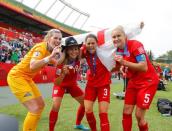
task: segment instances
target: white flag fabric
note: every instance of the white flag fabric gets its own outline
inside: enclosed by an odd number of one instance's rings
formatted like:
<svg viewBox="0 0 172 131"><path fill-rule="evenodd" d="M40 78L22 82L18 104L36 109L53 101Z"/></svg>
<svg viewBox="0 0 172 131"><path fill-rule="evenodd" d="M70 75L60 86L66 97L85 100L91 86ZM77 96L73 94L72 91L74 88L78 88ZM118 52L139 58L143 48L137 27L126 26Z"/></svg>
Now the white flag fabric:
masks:
<svg viewBox="0 0 172 131"><path fill-rule="evenodd" d="M83 34L77 35L72 36L77 40L78 44L84 43L85 39L88 34L95 34L93 35L97 36L98 41L98 45L96 49L97 55L104 66L110 71L115 67L114 55L113 57L115 50L116 52L116 47L114 45L112 41L111 34L113 30L115 27L114 28L106 29L95 32L91 32ZM140 24L132 26L123 26L128 39L130 39L139 34L140 34L141 30L140 28ZM62 39L62 45L64 45L64 42L67 37L66 37Z"/></svg>

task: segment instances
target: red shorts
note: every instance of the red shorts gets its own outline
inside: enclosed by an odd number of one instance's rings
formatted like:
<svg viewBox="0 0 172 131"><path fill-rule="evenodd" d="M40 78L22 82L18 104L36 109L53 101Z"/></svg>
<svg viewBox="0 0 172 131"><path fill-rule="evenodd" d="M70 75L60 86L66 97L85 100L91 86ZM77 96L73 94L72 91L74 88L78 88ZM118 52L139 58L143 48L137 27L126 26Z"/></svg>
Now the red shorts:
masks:
<svg viewBox="0 0 172 131"><path fill-rule="evenodd" d="M106 86L98 87L86 86L85 93L85 98L84 99L86 100L95 101L98 96L98 102L104 101L109 102L110 102L110 85L104 85Z"/></svg>
<svg viewBox="0 0 172 131"><path fill-rule="evenodd" d="M141 108L144 109L149 109L149 107L157 90L158 82L155 81L155 82L148 84L145 85L145 87L141 88L136 87L132 84L128 84L125 96L125 104L132 105L136 105Z"/></svg>
<svg viewBox="0 0 172 131"><path fill-rule="evenodd" d="M77 85L69 86L55 86L54 84L52 95L52 97L63 97L64 93L66 92L70 93L72 97L78 97L83 95L84 93L82 89Z"/></svg>

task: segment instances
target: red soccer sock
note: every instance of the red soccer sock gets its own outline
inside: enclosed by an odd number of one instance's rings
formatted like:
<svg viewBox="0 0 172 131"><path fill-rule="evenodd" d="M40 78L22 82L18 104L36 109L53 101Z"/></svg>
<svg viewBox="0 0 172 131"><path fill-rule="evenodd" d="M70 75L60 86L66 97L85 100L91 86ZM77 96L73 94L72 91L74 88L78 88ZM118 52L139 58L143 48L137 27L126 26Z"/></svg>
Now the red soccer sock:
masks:
<svg viewBox="0 0 172 131"><path fill-rule="evenodd" d="M85 108L84 107L80 105L77 112L76 123L76 125L80 125L81 123L82 118L83 119L85 112Z"/></svg>
<svg viewBox="0 0 172 131"><path fill-rule="evenodd" d="M101 131L110 131L110 126L107 113L101 113L99 114L100 120Z"/></svg>
<svg viewBox="0 0 172 131"><path fill-rule="evenodd" d="M138 125L139 127L139 131L148 131L148 123L143 124L145 125Z"/></svg>
<svg viewBox="0 0 172 131"><path fill-rule="evenodd" d="M97 131L96 124L96 120L94 115L92 111L91 113L86 113L86 117L89 125L91 129L91 131Z"/></svg>
<svg viewBox="0 0 172 131"><path fill-rule="evenodd" d="M51 110L49 116L49 131L54 131L54 128L58 118L58 112Z"/></svg>
<svg viewBox="0 0 172 131"><path fill-rule="evenodd" d="M123 131L131 131L132 127L132 115L131 114L127 114L123 113L123 118L122 123L123 127Z"/></svg>

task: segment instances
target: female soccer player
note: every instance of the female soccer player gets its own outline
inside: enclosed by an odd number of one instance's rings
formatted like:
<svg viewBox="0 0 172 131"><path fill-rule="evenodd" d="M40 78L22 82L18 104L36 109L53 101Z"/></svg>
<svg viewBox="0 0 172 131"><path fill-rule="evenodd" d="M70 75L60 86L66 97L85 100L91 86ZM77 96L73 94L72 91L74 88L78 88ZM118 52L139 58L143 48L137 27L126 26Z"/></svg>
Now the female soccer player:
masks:
<svg viewBox="0 0 172 131"><path fill-rule="evenodd" d="M83 119L85 113L84 102L84 93L77 83L77 77L80 66L80 57L79 59L80 52L80 48L82 45L83 44L78 44L76 40L72 37L68 37L65 41L65 46L62 46L62 50L66 51L65 52L65 58L62 64L58 65L56 70L56 74L54 84L52 96L53 98L53 104L52 108L50 112L49 119L49 131L54 131L55 125L57 121L58 117L58 114L62 100L63 96L65 92L66 91L71 94L72 97L80 103L80 106L78 110L77 115L76 124L74 128L84 130L89 130L89 128L87 128L81 124L81 120Z"/></svg>
<svg viewBox="0 0 172 131"><path fill-rule="evenodd" d="M26 108L27 108L28 112L24 121L23 127L23 131L36 131L36 128L42 112L44 107L44 101L40 92L38 88L32 79L35 75L37 73L45 66L49 63L51 63L58 64L56 63L61 61L56 61L56 56L61 52L59 48L60 42L61 44L62 35L60 31L56 29L53 29L49 31L45 37L44 42L39 43L34 46L25 56L22 61L12 68L9 73L7 78L8 82L9 85L12 92Z"/></svg>
<svg viewBox="0 0 172 131"><path fill-rule="evenodd" d="M95 115L94 117L93 110L93 106L96 99L98 96L99 111L99 115L100 121L101 131L109 131L110 129L110 124L108 118L108 113L110 98L110 91L111 75L109 71L107 69L101 62L97 56L96 49L96 48L98 41L96 36L92 34L89 34L85 39L85 47L83 47L82 52L82 57L86 58L86 60L90 69L90 74L89 74L87 83L85 91L85 96L84 103L85 107L86 115L91 131L97 131L96 122Z"/></svg>
<svg viewBox="0 0 172 131"><path fill-rule="evenodd" d="M112 31L112 38L113 42L117 47L117 51L114 59L122 65L128 68L129 78L130 76L128 83L125 96L125 102L123 112L123 118L122 122L124 131L131 131L132 127L132 113L136 105L136 109L135 114L138 124L140 131L148 131L148 124L145 119L146 108L147 109L149 109L149 107L156 92L158 83L158 77L145 51L142 43L138 41L134 40L127 40L126 35L122 27L118 27Z"/></svg>

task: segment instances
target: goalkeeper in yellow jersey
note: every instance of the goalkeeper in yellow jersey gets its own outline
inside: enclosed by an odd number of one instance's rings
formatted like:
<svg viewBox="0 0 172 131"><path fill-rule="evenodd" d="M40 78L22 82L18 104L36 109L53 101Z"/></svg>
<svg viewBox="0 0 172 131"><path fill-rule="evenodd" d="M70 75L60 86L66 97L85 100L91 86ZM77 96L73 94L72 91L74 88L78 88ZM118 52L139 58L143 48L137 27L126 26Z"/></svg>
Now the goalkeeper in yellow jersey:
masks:
<svg viewBox="0 0 172 131"><path fill-rule="evenodd" d="M27 108L28 112L24 121L23 127L23 131L36 131L36 128L42 112L45 106L43 98L38 88L32 79L41 69L49 63L57 64L63 59L63 55L60 48L61 46L62 34L59 30L55 29L51 29L47 34L44 39L44 41L35 45L25 56L22 61L12 68L9 73L7 79L9 85L12 92L25 107Z"/></svg>

